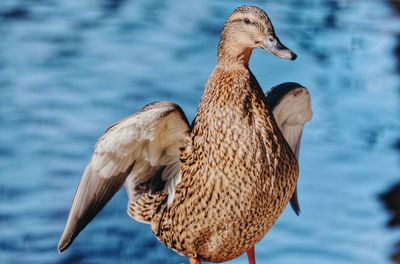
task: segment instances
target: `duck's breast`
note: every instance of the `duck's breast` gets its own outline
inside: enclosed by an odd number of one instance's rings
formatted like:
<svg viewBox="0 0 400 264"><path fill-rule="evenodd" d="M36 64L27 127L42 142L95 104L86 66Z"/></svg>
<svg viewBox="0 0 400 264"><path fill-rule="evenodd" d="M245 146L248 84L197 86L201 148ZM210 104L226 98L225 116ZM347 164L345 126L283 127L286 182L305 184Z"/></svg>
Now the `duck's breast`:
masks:
<svg viewBox="0 0 400 264"><path fill-rule="evenodd" d="M161 240L169 246L186 255L197 255L207 261L220 262L237 257L261 239L276 220L289 200L292 192L291 183L283 180L287 178L293 178L291 164L288 160L286 146L281 142L282 136L276 132L277 126L271 118L263 97L252 86L250 75L238 73L228 75L215 81L211 80L203 97L192 130L192 135L182 156L182 181L177 187L174 201L166 208L161 223Z"/></svg>

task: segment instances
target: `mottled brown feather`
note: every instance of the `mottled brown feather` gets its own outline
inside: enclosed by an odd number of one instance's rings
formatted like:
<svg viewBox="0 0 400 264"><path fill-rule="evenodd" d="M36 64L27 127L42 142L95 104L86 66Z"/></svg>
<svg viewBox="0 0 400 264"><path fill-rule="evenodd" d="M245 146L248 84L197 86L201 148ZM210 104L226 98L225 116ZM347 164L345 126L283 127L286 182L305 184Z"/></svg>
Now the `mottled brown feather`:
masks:
<svg viewBox="0 0 400 264"><path fill-rule="evenodd" d="M216 68L209 80L193 125L190 141L181 156L182 164L182 182L178 185L173 203L168 206L164 204L162 209L155 216L152 222L153 231L158 238L169 247L184 255L197 257L205 261L220 262L235 258L245 252L262 238L283 211L295 188L298 174L297 160L281 134L266 103L265 96L249 70L243 66L243 69L234 71Z"/></svg>

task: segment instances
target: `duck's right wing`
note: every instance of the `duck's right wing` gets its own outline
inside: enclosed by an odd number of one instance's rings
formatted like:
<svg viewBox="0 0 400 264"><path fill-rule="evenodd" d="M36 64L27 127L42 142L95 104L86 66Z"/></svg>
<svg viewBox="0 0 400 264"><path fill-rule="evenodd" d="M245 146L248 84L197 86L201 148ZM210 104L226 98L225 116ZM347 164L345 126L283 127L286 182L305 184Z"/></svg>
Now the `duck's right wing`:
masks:
<svg viewBox="0 0 400 264"><path fill-rule="evenodd" d="M98 213L120 188L129 177L128 191L130 202L135 202L141 195L150 190L164 188L168 191L176 186L167 186L168 182L173 185L177 183L173 178L179 176L180 165L179 161L180 149L184 147L184 142L190 127L184 113L178 105L167 102L157 102L148 105L135 114L118 122L109 128L96 144L93 155L84 172L76 192L66 225L58 246L60 252L64 251L72 243L74 239Z"/></svg>
<svg viewBox="0 0 400 264"><path fill-rule="evenodd" d="M267 101L273 113L275 119L285 139L298 159L299 155L299 151L302 132L305 123L311 119L312 115L310 94L306 88L297 83L292 83L283 83L270 89L266 94ZM300 208L297 196L297 186L290 202L292 207L297 215L300 213Z"/></svg>

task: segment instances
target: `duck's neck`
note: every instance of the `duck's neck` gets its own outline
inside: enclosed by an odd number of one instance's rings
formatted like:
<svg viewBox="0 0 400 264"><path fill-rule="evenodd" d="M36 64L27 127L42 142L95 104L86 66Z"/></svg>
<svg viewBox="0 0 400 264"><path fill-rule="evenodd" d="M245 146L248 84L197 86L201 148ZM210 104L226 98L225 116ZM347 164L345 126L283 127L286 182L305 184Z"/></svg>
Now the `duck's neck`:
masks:
<svg viewBox="0 0 400 264"><path fill-rule="evenodd" d="M248 68L249 60L252 52L252 48L242 45L233 39L232 40L231 34L229 34L224 30L221 35L218 47L218 54L217 67L228 69L232 69L239 68L243 67Z"/></svg>

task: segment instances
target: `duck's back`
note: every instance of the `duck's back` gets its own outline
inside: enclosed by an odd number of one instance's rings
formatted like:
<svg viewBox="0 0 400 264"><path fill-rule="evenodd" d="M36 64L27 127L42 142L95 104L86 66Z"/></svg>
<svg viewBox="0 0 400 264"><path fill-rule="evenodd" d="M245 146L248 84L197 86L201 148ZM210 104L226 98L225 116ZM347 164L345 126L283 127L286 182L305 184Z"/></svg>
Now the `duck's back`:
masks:
<svg viewBox="0 0 400 264"><path fill-rule="evenodd" d="M219 262L237 257L261 239L279 217L294 191L298 172L296 159L283 138L267 105L263 94L256 80L246 68L228 72L217 67L208 83L192 127L191 138L181 156L182 166L182 181L177 187L175 197L171 204L164 207L154 220L158 223L152 226L156 236L168 246L183 254L195 256L208 261Z"/></svg>

